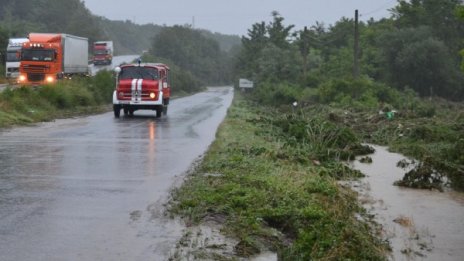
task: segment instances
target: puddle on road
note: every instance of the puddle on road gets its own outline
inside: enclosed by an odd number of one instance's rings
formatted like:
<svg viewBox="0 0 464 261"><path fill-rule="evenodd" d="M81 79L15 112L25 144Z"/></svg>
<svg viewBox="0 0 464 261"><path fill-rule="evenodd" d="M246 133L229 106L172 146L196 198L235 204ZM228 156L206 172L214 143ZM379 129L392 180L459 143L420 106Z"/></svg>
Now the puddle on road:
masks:
<svg viewBox="0 0 464 261"><path fill-rule="evenodd" d="M395 186L394 182L401 179L408 170L397 167L397 162L406 158L402 155L389 152L386 147L370 145L377 151L371 156L373 163L362 163L357 160L350 163L352 167L364 173L366 177L358 181L349 182L350 186L359 193L359 199L369 213L374 215L374 220L382 225L383 235L390 242L392 249L391 260L464 260L464 193L448 191L444 192L425 190L419 190Z"/></svg>

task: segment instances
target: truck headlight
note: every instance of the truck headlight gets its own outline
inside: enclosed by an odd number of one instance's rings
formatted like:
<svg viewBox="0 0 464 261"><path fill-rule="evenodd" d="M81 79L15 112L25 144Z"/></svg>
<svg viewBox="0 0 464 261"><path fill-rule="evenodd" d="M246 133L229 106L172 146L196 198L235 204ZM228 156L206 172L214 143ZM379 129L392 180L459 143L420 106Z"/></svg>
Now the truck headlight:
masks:
<svg viewBox="0 0 464 261"><path fill-rule="evenodd" d="M26 80L26 76L21 74L18 78L18 82L25 82Z"/></svg>
<svg viewBox="0 0 464 261"><path fill-rule="evenodd" d="M55 80L56 79L52 76L47 76L46 78L46 82L49 83L53 83Z"/></svg>
<svg viewBox="0 0 464 261"><path fill-rule="evenodd" d="M150 98L154 99L156 97L155 93L151 92L153 93L150 93Z"/></svg>

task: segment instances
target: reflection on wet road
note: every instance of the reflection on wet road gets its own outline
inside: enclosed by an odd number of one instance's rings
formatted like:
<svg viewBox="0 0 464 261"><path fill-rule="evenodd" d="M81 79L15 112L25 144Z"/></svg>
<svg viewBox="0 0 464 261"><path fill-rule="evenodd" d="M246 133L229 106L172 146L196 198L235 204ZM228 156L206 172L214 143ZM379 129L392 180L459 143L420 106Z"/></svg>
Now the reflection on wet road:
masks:
<svg viewBox="0 0 464 261"><path fill-rule="evenodd" d="M163 206L173 185L182 179L192 162L202 154L214 139L218 125L224 118L233 96L232 87L211 88L206 92L174 100L170 104L168 116L156 120L152 111L136 111L134 117L113 118L112 112L84 118L60 120L33 127L16 128L0 132L0 260L164 260L172 246L180 236L181 227L171 220L164 217Z"/></svg>

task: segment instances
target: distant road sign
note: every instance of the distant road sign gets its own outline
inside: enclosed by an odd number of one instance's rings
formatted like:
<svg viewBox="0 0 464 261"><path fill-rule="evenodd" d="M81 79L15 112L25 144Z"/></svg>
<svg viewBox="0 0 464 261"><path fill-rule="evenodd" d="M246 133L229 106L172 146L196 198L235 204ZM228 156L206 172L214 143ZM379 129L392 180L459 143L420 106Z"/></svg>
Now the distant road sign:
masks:
<svg viewBox="0 0 464 261"><path fill-rule="evenodd" d="M253 82L249 80L241 78L240 80L239 78L239 87L242 88L253 88Z"/></svg>

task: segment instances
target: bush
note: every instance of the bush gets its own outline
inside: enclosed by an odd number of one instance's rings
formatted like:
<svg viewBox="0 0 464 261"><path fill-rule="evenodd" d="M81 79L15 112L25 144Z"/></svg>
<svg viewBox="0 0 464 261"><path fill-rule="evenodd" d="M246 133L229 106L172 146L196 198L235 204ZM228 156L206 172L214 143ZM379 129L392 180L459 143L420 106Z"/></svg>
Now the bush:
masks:
<svg viewBox="0 0 464 261"><path fill-rule="evenodd" d="M367 78L362 78L357 80L349 79L333 80L322 83L317 90L317 95L311 98L322 103L336 105L346 108L359 109L373 109L390 105L394 108L401 109L412 109L416 107L418 102L417 97L414 91L408 89L403 93L384 84L375 82Z"/></svg>
<svg viewBox="0 0 464 261"><path fill-rule="evenodd" d="M48 85L36 87L26 86L14 89L8 88L0 93L0 126L4 127L16 124L47 120L69 114L77 114L82 111L88 111L88 107L107 104L111 102L114 85L114 81L111 72L99 72L94 78L77 78L70 80L64 80L52 85Z"/></svg>
<svg viewBox="0 0 464 261"><path fill-rule="evenodd" d="M93 77L89 86L89 90L91 91L95 98L95 102L99 104L112 102L112 94L115 87L115 80L111 71L104 71L100 71Z"/></svg>
<svg viewBox="0 0 464 261"><path fill-rule="evenodd" d="M253 93L253 98L261 104L277 106L280 105L289 105L296 101L300 101L301 97L302 89L298 86L293 84L282 82L283 83L265 82L258 85Z"/></svg>
<svg viewBox="0 0 464 261"><path fill-rule="evenodd" d="M39 96L47 100L54 106L59 109L71 108L73 102L72 99L73 99L72 95L66 87L66 86L61 83L60 84L54 85L49 85L39 88Z"/></svg>

